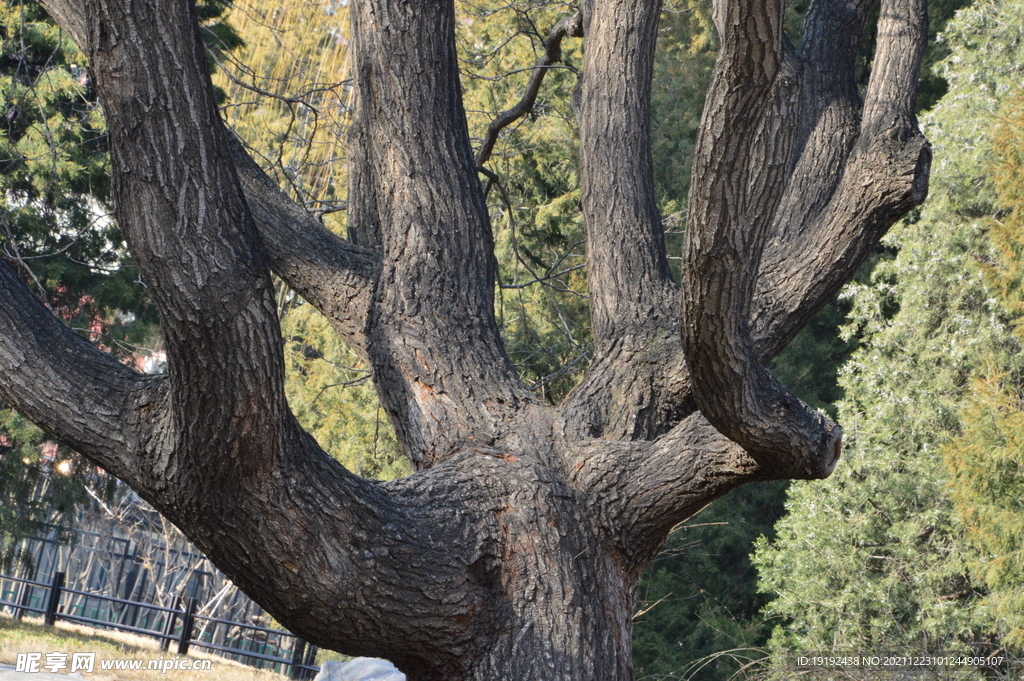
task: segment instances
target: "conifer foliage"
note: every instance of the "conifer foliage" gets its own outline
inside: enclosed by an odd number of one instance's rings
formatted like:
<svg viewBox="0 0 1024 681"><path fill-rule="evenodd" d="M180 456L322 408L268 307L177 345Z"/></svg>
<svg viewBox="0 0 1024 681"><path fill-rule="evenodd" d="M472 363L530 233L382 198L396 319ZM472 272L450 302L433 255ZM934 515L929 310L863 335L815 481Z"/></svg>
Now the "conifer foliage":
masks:
<svg viewBox="0 0 1024 681"><path fill-rule="evenodd" d="M994 180L1001 212L989 222L989 237L995 250L994 259L983 264L987 284L996 293L1013 336L983 350L982 363L972 384L972 395L962 410L963 430L945 449L945 462L951 476L950 488L955 510L966 527L966 541L978 552L971 564L988 590L984 603L1008 644L1019 651L1024 651L1024 359L1021 355L1021 344L1024 340L1024 145L1024 99L1018 94L1005 105L994 135L995 162Z"/></svg>
<svg viewBox="0 0 1024 681"><path fill-rule="evenodd" d="M952 649L995 650L1009 641L983 605L989 582L978 570L977 544L953 503L957 494L942 455L962 448L957 438L975 420L973 459L1000 440L1013 446L991 423L981 426L979 407L971 407L972 377L984 373L993 349L1006 356L1019 346L1006 323L1007 309L991 288L1000 238L992 220L1007 218L990 174L996 151L991 138L998 110L1020 82L1024 60L1024 1L985 1L961 10L942 35L950 54L939 70L949 83L949 92L923 120L937 159L929 203L882 241L892 254L877 265L869 283L846 289L853 306L848 334L861 334L862 346L842 370L841 382L847 393L838 410L848 438L844 461L824 486L793 485L788 516L779 526L775 543L762 542L756 558L764 588L776 596L769 611L789 618L790 625L778 629L772 645L777 649L931 650ZM1012 467L996 456L977 480L999 504L1019 504L1019 497L1001 497L1012 489ZM969 474L957 463L958 475ZM987 477L998 468L1002 476Z"/></svg>
<svg viewBox="0 0 1024 681"><path fill-rule="evenodd" d="M33 0L0 3L0 257L12 264L37 295L74 329L124 358L133 343L142 342L156 316L137 273L126 256L119 230L108 214L109 185L105 125L83 55ZM49 443L43 432L0 402L0 568L9 569L28 558L15 553L20 537L48 533L54 524L62 538L67 538L78 505L85 499L85 484L100 483L93 472L68 449Z"/></svg>
<svg viewBox="0 0 1024 681"><path fill-rule="evenodd" d="M146 288L129 255L120 230L112 216L106 126L85 56L34 0L0 1L0 258L14 266L19 275L59 318L88 340L126 362L137 363L157 345L157 315ZM86 485L105 491L111 482L95 468L0 402L0 567L10 568L23 558L15 553L20 537L47 534L55 527L59 538L69 539L78 506L86 500ZM196 7L213 54L222 54L240 44L236 33L221 19L227 3L217 0L205 0Z"/></svg>

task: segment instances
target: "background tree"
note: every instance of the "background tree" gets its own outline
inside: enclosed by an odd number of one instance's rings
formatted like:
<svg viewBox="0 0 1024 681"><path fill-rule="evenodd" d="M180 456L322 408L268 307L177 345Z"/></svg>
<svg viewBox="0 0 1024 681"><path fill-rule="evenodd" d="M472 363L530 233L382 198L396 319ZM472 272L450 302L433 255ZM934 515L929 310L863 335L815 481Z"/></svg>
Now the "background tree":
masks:
<svg viewBox="0 0 1024 681"><path fill-rule="evenodd" d="M218 54L218 66L213 75L214 84L224 91L223 114L225 122L243 140L260 165L293 199L321 218L327 227L341 234L344 230L344 163L343 144L348 116L349 57L347 27L347 11L341 2L310 0L282 5L255 0L241 0L232 4L224 18L245 44Z"/></svg>
<svg viewBox="0 0 1024 681"><path fill-rule="evenodd" d="M506 358L493 313L494 265L490 225L460 101L452 4L356 3L352 26L356 103L349 161L348 242L337 238L289 201L222 130L191 5L103 0L56 0L46 5L88 54L107 117L117 218L160 313L169 361L166 377L142 377L62 328L5 266L0 266L2 394L27 415L127 482L184 530L232 578L290 628L318 645L392 657L414 678L630 678L629 627L637 578L672 526L743 481L828 475L840 451L839 428L789 394L763 367L855 271L893 221L924 199L931 154L913 119L914 92L926 34L923 2L884 0L874 71L861 105L852 71L867 4L823 1L810 10L799 60L783 38L781 2L721 2L714 15L722 42L695 154L680 286L671 281L653 187L647 128L658 3L594 2L568 32L586 35L580 116L580 179L594 350L587 373L559 408L533 400ZM387 483L358 478L329 458L297 424L283 394L283 351L269 270L322 311L370 362L382 403L417 474Z"/></svg>
<svg viewBox="0 0 1024 681"><path fill-rule="evenodd" d="M580 214L579 133L571 102L583 61L579 41L565 35L558 22L576 10L564 2L527 0L522 2L459 3L458 47L469 131L478 164L488 171L486 197L494 232L497 269L496 307L499 327L511 362L527 387L541 400L555 405L565 397L586 368L593 352L585 271L585 234Z"/></svg>
<svg viewBox="0 0 1024 681"><path fill-rule="evenodd" d="M122 358L148 339L157 316L127 256L116 224L110 219L108 203L109 182L104 121L87 71L85 57L33 0L0 3L0 110L3 114L0 146L0 258L13 265L41 299L70 326L94 343L101 343ZM107 487L102 475L68 449L50 444L42 431L8 408L0 409L0 500L0 566L8 569L29 557L15 554L21 538L56 531L57 538L69 541L77 507L87 499L86 486Z"/></svg>
<svg viewBox="0 0 1024 681"><path fill-rule="evenodd" d="M757 590L757 572L749 557L759 536L774 538L773 524L784 514L787 483L743 487L718 500L669 538L662 555L652 565L640 587L642 616L634 622L635 656L638 674L679 674L683 670L694 679L727 679L760 652L780 618L760 613L773 594ZM716 48L709 4L688 4L666 8L655 65L652 116L652 133L656 183L687 185L689 163L685 140L696 139L697 125L687 114L701 107ZM772 373L806 403L837 418L842 391L838 372L856 348L858 334L840 334L852 304L841 296L826 305L771 364ZM945 43L931 42L923 60L916 107L918 111L930 107L947 89L938 63L949 53ZM929 2L929 37L942 33L957 9L969 3L960 0ZM869 21L858 57L857 77L862 87L870 76L874 41L873 26ZM791 39L799 43L809 3L795 2L787 5L786 26ZM685 193L658 190L663 214L669 215L685 206ZM880 248L858 273L857 282L866 283L873 265L888 249Z"/></svg>
<svg viewBox="0 0 1024 681"><path fill-rule="evenodd" d="M980 606L990 609L988 614L1007 644L1017 651L1024 650L1024 525L1021 501L1024 497L1024 422L1021 342L1024 318L1024 292L1021 285L1024 254L1022 211L1024 204L1024 178L1022 174L1024 114L1024 102L1018 93L1003 106L995 131L993 149L995 160L994 181L1001 210L988 225L988 237L994 248L994 260L983 263L987 284L997 295L1012 334L998 338L999 343L984 347L969 397L962 408L963 427L959 436L945 447L945 463L951 477L950 489L954 508L964 524L966 542L974 549L971 567L988 591Z"/></svg>
<svg viewBox="0 0 1024 681"><path fill-rule="evenodd" d="M862 334L861 347L845 367L840 381L847 392L838 415L850 437L844 466L822 487L794 485L776 543L762 543L756 558L765 589L777 595L769 608L792 622L772 641L777 650L827 648L931 650L1001 642L993 620L976 608L985 586L970 566L976 556L952 507L942 452L962 429L960 411L970 396L969 377L983 366L984 349L1012 344L999 302L984 283L983 264L995 258L988 225L1000 211L990 174L992 155L991 134L998 109L1020 77L1022 3L979 2L961 11L942 35L952 53L940 70L949 83L949 92L926 118L926 129L943 161L937 168L928 205L882 240L896 255L877 264L869 284L851 286L853 323L846 332Z"/></svg>
<svg viewBox="0 0 1024 681"><path fill-rule="evenodd" d="M228 125L281 190L316 216L324 226L342 236L345 230L344 207L345 170L342 145L351 113L347 102L350 91L347 9L339 3L312 1L287 4L250 0L234 3L225 18L246 44L223 55L212 80L226 93L221 110ZM328 320L280 280L275 278L275 301L285 344L286 396L297 419L328 453L353 472L366 477L389 479L410 473L407 460L401 457L394 433L375 395L368 366L332 329Z"/></svg>

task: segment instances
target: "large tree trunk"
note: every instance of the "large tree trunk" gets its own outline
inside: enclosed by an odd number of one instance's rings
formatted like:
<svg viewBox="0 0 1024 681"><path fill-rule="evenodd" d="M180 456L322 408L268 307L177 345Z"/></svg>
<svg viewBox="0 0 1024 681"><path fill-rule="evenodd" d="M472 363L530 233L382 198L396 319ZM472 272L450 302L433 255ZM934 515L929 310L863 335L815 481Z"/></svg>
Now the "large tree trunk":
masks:
<svg viewBox="0 0 1024 681"><path fill-rule="evenodd" d="M581 169L595 340L595 360L578 387L560 408L536 403L506 358L493 310L494 258L491 232L460 100L452 0L357 0L351 3L358 112L351 137L350 242L331 235L278 191L219 122L193 8L186 0L45 0L45 5L88 54L109 123L117 218L161 313L170 363L167 377L140 376L68 331L0 261L0 398L130 485L192 538L227 575L292 631L321 647L393 659L413 680L626 681L631 678L630 625L638 579L674 524L745 481L828 476L839 454L839 427L805 407L763 368L849 277L893 222L925 198L930 155L913 117L914 90L925 37L925 0L883 0L873 73L863 104L853 82L853 65L870 1L816 0L798 52L781 35L783 0L714 0L722 47L704 118L693 178L683 281L671 282L653 189L648 130L651 68L660 7L658 0L584 2L586 61L580 97ZM282 351L269 277L272 270L321 310L371 363L384 407L418 473L387 484L361 479L339 466L296 424L284 398Z"/></svg>

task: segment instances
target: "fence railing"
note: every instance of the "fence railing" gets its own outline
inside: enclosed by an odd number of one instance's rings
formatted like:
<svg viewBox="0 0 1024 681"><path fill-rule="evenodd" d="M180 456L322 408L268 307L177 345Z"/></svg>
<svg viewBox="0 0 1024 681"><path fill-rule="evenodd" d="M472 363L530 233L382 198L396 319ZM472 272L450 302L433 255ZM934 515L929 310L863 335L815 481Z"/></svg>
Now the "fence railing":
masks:
<svg viewBox="0 0 1024 681"><path fill-rule="evenodd" d="M269 667L282 672L287 668L292 679L307 679L320 670L315 664L317 649L289 632L255 625L203 616L196 614L197 599L177 597L171 608L134 601L64 587L65 572L55 572L50 583L0 574L0 586L7 582L17 585L15 589L0 588L0 611L11 608L15 620L21 620L25 613L42 614L45 625L52 626L58 620L126 631L159 639L162 652L167 650L176 641L178 654L186 655L190 647L204 648L254 667ZM140 627L89 616L101 613L101 608L87 609L86 605L90 600L136 607L146 611ZM82 602L65 610L61 602L64 593L85 597ZM206 622L197 635L196 622ZM294 639L290 648L284 645L285 638ZM242 631L253 632L246 637Z"/></svg>

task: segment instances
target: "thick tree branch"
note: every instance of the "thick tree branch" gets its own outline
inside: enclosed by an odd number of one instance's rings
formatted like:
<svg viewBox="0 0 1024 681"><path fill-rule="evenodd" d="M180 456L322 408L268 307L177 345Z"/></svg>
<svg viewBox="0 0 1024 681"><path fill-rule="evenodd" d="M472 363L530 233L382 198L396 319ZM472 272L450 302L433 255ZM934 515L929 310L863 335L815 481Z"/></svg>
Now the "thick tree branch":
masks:
<svg viewBox="0 0 1024 681"><path fill-rule="evenodd" d="M126 470L133 454L149 436L157 414L162 412L163 394L161 378L143 376L121 364L66 327L24 286L8 263L0 259L0 380L0 400L10 405L56 438L68 443L114 473Z"/></svg>
<svg viewBox="0 0 1024 681"><path fill-rule="evenodd" d="M813 220L833 194L845 160L859 132L860 106L853 70L869 0L853 3L837 0L817 0L809 12L799 60L789 59L789 67L800 86L798 109L788 114L798 124L791 142L794 150L785 172L775 172L776 179L783 187L789 182L771 233L799 233L800 227ZM565 407L582 437L598 435L612 439L652 439L668 431L675 423L696 409L676 323L663 323L635 337L619 337L605 354L599 354ZM674 311L678 303L677 292L670 288L663 300ZM763 364L785 345L785 341L758 355ZM793 320L786 342L805 324L809 317ZM778 247L776 235L766 247L766 255ZM763 348L755 327L755 347Z"/></svg>
<svg viewBox="0 0 1024 681"><path fill-rule="evenodd" d="M505 356L494 315L493 294L495 267L491 230L462 107L454 35L454 7L451 0L432 0L422 3L390 3L374 0L351 5L355 81L358 95L358 129L351 154L350 213L367 235L357 242L380 241L382 269L369 320L371 357L383 401L406 451L418 466L426 466L458 448L459 442L492 440L502 415L531 399Z"/></svg>
<svg viewBox="0 0 1024 681"><path fill-rule="evenodd" d="M233 136L229 136L228 143L245 196L275 273L326 316L351 345L362 352L365 341L363 333L378 260L374 254L351 244L331 233L276 186ZM81 0L45 0L42 4L79 47L88 53L88 37L85 5Z"/></svg>
<svg viewBox="0 0 1024 681"><path fill-rule="evenodd" d="M205 65L205 53L191 3L178 1L160 10L152 4L127 0L86 0L89 58L108 123L116 217L157 306L166 343L176 450L174 463L198 476L223 467L233 478L264 474L273 468L295 426L283 390L283 357L266 258L239 185ZM211 452L218 452L217 463L210 462Z"/></svg>
<svg viewBox="0 0 1024 681"><path fill-rule="evenodd" d="M771 477L754 459L735 443L724 437L698 413L694 413L678 424L671 432L652 442L634 442L594 440L577 443L574 450L576 460L571 479L600 511L597 515L605 525L606 536L630 564L641 566L646 564L660 548L669 530L676 524L693 515L717 498L744 483Z"/></svg>
<svg viewBox="0 0 1024 681"><path fill-rule="evenodd" d="M755 321L741 356L765 362L776 354L851 275L892 223L925 197L930 155L913 117L914 90L926 33L924 2L885 2L874 78L862 111L853 82L854 57L866 7L821 0L812 10L803 47L799 124L793 138L794 165L777 164L779 174L791 177L785 196L773 212L769 203L762 212L773 220L763 239L768 240L752 313ZM749 454L716 431L700 413L692 413L668 434L651 443L591 442L579 445L578 481L604 506L602 517L617 518L609 524L609 535L626 556L660 542L669 526L735 486L751 480L785 477L814 477L827 472L828 452L818 468L799 465L791 456ZM736 123L727 121L717 126L715 141L720 143ZM779 100L768 91L765 119L770 120ZM685 394L689 387L683 379L673 386ZM750 258L750 249L740 248L735 257ZM628 536L614 534L621 527L632 528ZM731 339L742 339L743 327ZM751 413L737 410L742 419Z"/></svg>
<svg viewBox="0 0 1024 681"><path fill-rule="evenodd" d="M296 634L317 645L354 655L372 655L389 658L420 678L461 678L482 641L493 645L495 606L484 571L476 567L493 549L488 545L485 532L494 528L479 524L481 520L493 522L500 503L487 497L486 464L476 466L479 477L448 467L387 484L356 478L310 443L304 452L300 446L276 480L253 481L242 494L220 492L204 502L203 518L177 512L172 518L232 580Z"/></svg>
<svg viewBox="0 0 1024 681"><path fill-rule="evenodd" d="M795 146L798 156L787 191L774 216L763 258L752 314L754 320L745 356L765 362L776 354L857 269L886 230L902 215L923 200L926 191L930 154L913 117L915 85L926 33L924 1L887 1L883 7L876 67L862 115L853 82L854 56L863 22L866 7L823 0L812 8L805 39L800 121ZM634 478L640 480L660 475L678 476L691 469L690 456L699 456L699 450L687 449L674 461L655 458L639 463ZM792 470L792 465L777 465L777 457L755 456L762 464L755 477L818 475L828 470ZM673 516L673 508L690 509L689 501L663 494L658 498L668 503L658 512ZM687 432L687 424L702 417L697 413L678 425L672 436ZM654 486L647 491L657 496L662 488Z"/></svg>
<svg viewBox="0 0 1024 681"><path fill-rule="evenodd" d="M678 289L672 282L666 256L663 230L655 199L649 131L650 91L660 1L648 0L638 3L614 0L597 0L587 5L592 28L587 35L586 56L579 107L581 142L581 182L587 242L588 284L595 349L591 366L564 406L567 419L580 437L602 437L612 439L652 439L692 409L677 324Z"/></svg>
<svg viewBox="0 0 1024 681"><path fill-rule="evenodd" d="M621 336L651 326L652 317L657 319L670 310L661 307L672 284L666 257L662 227L655 200L649 131L650 95L655 40L661 5L657 0L644 0L638 3L621 0L595 0L591 32L587 34L586 53L580 108L581 180L585 226L587 230L588 286L591 302L591 316L597 354Z"/></svg>
<svg viewBox="0 0 1024 681"><path fill-rule="evenodd" d="M248 205L267 253L271 270L328 318L339 333L361 354L365 354L365 325L380 257L376 254L354 245L330 232L310 214L283 193L257 164L234 137L228 137L232 157Z"/></svg>
<svg viewBox="0 0 1024 681"><path fill-rule="evenodd" d="M721 34L722 46L705 109L694 165L683 273L683 342L695 397L703 414L719 431L743 447L764 468L791 477L823 477L831 471L840 454L840 428L798 400L772 377L760 362L748 326L763 248L779 204L796 138L793 125L798 75L787 56L782 28L782 2L715 2L715 21Z"/></svg>
<svg viewBox="0 0 1024 681"><path fill-rule="evenodd" d="M817 151L822 158L838 158L845 138L852 138L851 149L842 162L829 169L811 161L805 173L818 176L819 190L794 181L773 228L775 236L764 252L754 308L753 326L760 357L775 356L823 304L836 294L868 256L891 225L926 198L931 158L930 147L918 129L914 109L917 80L927 36L927 16L925 0L885 0L882 5L874 67L855 135L851 135L848 125L824 127L823 134L840 141L837 149ZM814 205L795 197L802 193L818 195Z"/></svg>

